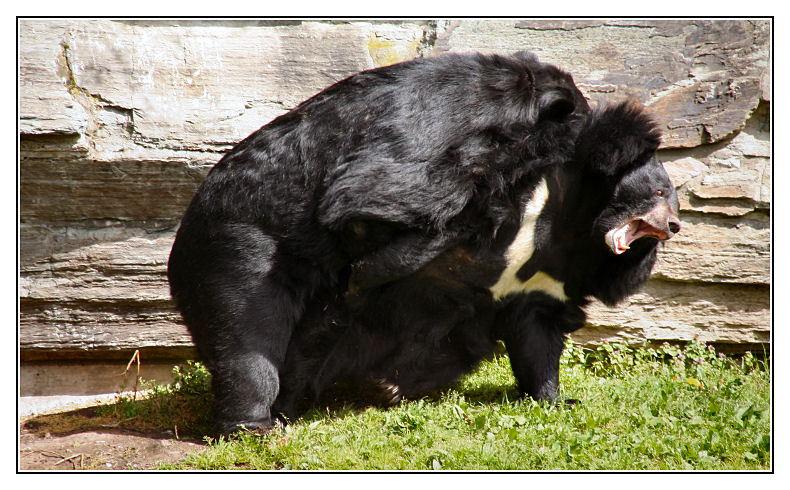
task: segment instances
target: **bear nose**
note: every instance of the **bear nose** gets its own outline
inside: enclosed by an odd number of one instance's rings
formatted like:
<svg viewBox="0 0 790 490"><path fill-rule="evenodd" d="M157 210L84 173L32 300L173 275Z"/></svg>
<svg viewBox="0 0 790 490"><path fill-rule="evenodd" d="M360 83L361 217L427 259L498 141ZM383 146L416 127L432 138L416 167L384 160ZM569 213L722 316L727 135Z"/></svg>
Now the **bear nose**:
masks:
<svg viewBox="0 0 790 490"><path fill-rule="evenodd" d="M668 219L668 228L673 235L679 232L681 228L680 222L679 221L676 217L672 216L671 215Z"/></svg>

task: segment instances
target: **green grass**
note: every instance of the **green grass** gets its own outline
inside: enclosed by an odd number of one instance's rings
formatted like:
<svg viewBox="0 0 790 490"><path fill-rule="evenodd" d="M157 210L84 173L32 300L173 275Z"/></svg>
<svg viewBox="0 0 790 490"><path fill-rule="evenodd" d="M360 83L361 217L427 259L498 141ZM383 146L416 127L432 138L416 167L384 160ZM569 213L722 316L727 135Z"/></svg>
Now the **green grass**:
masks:
<svg viewBox="0 0 790 490"><path fill-rule="evenodd" d="M418 400L409 400L389 408L361 408L352 403L332 402L329 407L317 404L304 417L264 435L249 433L209 442L208 448L164 469L415 470L770 470L770 373L767 364L748 354L737 359L717 354L711 347L693 342L681 348L665 344L657 349L632 349L607 343L592 351L569 344L561 363L561 397L581 400L581 404L573 406L539 403L518 398L507 356L496 356L450 389ZM199 433L207 428L207 372L198 364L182 367L176 387L159 389L147 400L113 406L119 418L143 417L155 424L173 425L174 410L178 410L179 430Z"/></svg>
<svg viewBox="0 0 790 490"><path fill-rule="evenodd" d="M166 430L192 438L203 439L202 434L208 433L210 428L209 418L212 397L210 391L210 374L201 363L189 361L185 364L174 368L174 382L168 386L157 385L149 382L143 382L141 389L146 394L139 397L121 396L114 404L99 406L93 422L107 425L109 420L121 421L122 427L141 431ZM68 425L73 425L80 422L85 423L85 419L77 417L77 421ZM52 425L52 421L47 421L47 425Z"/></svg>

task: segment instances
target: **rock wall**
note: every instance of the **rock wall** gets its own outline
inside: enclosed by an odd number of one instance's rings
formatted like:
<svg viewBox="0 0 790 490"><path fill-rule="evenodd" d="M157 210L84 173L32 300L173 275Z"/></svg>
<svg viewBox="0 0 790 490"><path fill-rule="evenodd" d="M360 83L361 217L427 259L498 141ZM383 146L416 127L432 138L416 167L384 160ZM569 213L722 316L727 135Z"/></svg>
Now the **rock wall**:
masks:
<svg viewBox="0 0 790 490"><path fill-rule="evenodd" d="M170 246L182 212L207 171L235 142L328 85L357 71L420 56L435 56L448 51L510 52L526 48L573 73L578 86L593 103L632 97L649 106L666 133L660 155L677 186L681 201L683 231L663 248L654 276L641 293L616 309L593 303L588 327L574 334L578 342L593 343L606 339L630 342L700 339L743 347L770 342L770 224L771 180L769 39L770 20L688 20L606 21L490 20L340 22L251 20L130 21L20 19L19 24L20 233L20 345L22 360L120 358L139 348L150 357L191 356L191 341L170 301L165 272Z"/></svg>

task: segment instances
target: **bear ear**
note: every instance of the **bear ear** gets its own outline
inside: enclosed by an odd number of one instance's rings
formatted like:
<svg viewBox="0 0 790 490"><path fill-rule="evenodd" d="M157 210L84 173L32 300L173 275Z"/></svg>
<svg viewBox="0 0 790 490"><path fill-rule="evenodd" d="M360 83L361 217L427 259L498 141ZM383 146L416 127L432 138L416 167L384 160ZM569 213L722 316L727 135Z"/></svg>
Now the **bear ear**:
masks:
<svg viewBox="0 0 790 490"><path fill-rule="evenodd" d="M541 62L536 54L532 52L524 50L513 52L512 57L517 59L526 64L533 70L538 66L545 65Z"/></svg>
<svg viewBox="0 0 790 490"><path fill-rule="evenodd" d="M650 117L642 105L631 101L626 102L596 110L588 114L584 125L578 136L575 151L575 160L594 172L609 176L618 174L625 169L647 160L646 156L652 155L660 145L661 136L657 125Z"/></svg>
<svg viewBox="0 0 790 490"><path fill-rule="evenodd" d="M572 93L564 87L558 86L547 90L539 91L537 103L538 111L538 121L550 120L555 121L563 121L576 110L576 100Z"/></svg>
<svg viewBox="0 0 790 490"><path fill-rule="evenodd" d="M581 93L575 85L571 75L548 63L541 62L535 54L527 51L519 51L513 54L514 58L526 65L534 80L534 87L531 92L534 98L533 103L537 111L537 121L565 121L573 112L582 113L589 111L589 106Z"/></svg>

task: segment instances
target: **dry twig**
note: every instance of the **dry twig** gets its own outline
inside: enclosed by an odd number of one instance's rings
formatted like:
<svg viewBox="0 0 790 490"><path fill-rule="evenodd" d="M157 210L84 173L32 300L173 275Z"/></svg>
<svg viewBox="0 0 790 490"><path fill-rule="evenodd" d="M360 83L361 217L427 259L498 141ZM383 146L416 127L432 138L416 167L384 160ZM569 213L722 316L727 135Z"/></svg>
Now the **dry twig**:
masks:
<svg viewBox="0 0 790 490"><path fill-rule="evenodd" d="M65 457L60 460L53 465L57 465L60 464L67 461L68 461L73 465L73 469L77 469L77 466L73 459L79 457L80 459L80 468L82 468L83 462L83 455L82 453L78 453L67 457Z"/></svg>
<svg viewBox="0 0 790 490"><path fill-rule="evenodd" d="M46 457L54 457L60 459L54 463L54 467L64 462L68 461L73 465L73 469L77 469L77 466L73 459L79 457L79 465L80 469L84 468L84 454L80 453L77 453L70 456L64 456L60 454L49 451L41 450L34 451L39 453Z"/></svg>
<svg viewBox="0 0 790 490"><path fill-rule="evenodd" d="M138 348L134 352L125 370L120 376L126 376L131 368L132 364L137 360L137 371L133 391L133 401L136 401L136 395L137 395L140 378L141 363L140 358L140 353Z"/></svg>

